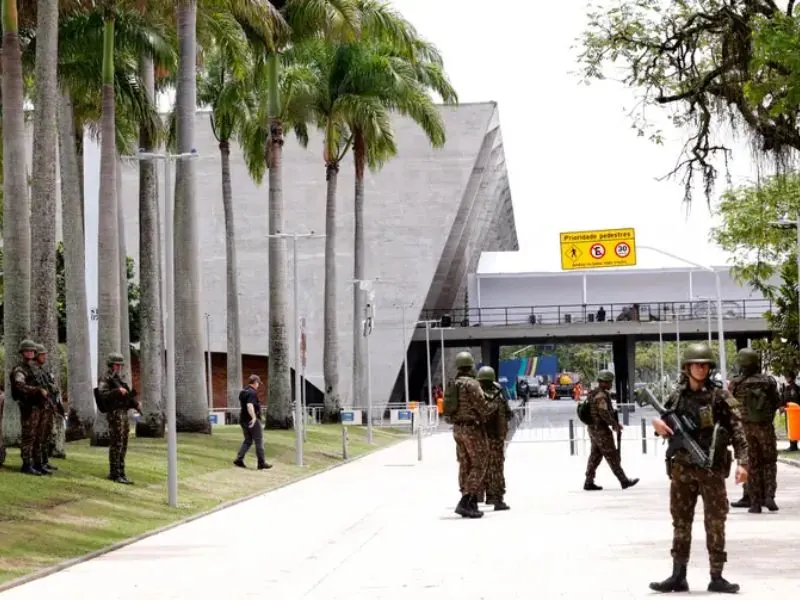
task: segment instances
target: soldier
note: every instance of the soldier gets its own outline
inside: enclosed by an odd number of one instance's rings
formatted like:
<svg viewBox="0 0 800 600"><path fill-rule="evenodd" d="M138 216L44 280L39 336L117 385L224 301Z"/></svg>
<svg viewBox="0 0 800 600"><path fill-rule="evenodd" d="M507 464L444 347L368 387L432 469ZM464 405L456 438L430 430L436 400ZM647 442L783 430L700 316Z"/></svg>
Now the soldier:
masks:
<svg viewBox="0 0 800 600"><path fill-rule="evenodd" d="M728 502L725 479L729 475L732 461L727 445L732 443L737 461L736 478L737 485L747 480L747 444L735 400L725 391L712 382L709 374L715 363L713 352L706 343L695 343L686 349L683 359L684 382L667 400L665 407L696 425L692 434L696 442L708 455L712 454L712 443L716 442L713 452L715 460L710 469L693 465L688 451L674 446L671 439L666 452L667 471L670 478L670 508L673 524L673 574L664 581L650 583L650 589L660 592L688 592L686 573L690 552L692 527L698 495L703 498L706 540L709 556L711 581L708 586L708 592L737 593L741 586L724 580L722 573L727 557L725 550L725 523L728 510ZM662 419L654 418L653 426L657 434L667 438L673 433Z"/></svg>
<svg viewBox="0 0 800 600"><path fill-rule="evenodd" d="M24 339L19 346L21 360L12 370L10 377L13 399L19 403L21 420L21 440L20 444L22 463L21 472L26 474L39 476L52 473L41 468L41 440L39 435L41 416L47 397L47 392L36 383L34 360L37 348L35 342L29 339Z"/></svg>
<svg viewBox="0 0 800 600"><path fill-rule="evenodd" d="M109 425L110 442L109 449L109 479L121 484L131 485L134 483L126 478L125 463L130 426L128 415L129 409L134 409L141 413L141 407L136 397L136 392L129 387L122 379L121 370L124 364L124 357L118 353L110 353L107 359L108 370L99 382L97 392L108 409L106 413Z"/></svg>
<svg viewBox="0 0 800 600"><path fill-rule="evenodd" d="M791 403L800 404L800 390L799 390L796 382L797 374L795 371L787 370L787 373L784 375L785 383L782 387L781 392L781 408L782 412L785 411L786 404ZM798 440L790 441L788 451L794 452L798 451ZM788 432L788 418L787 420L787 434Z"/></svg>
<svg viewBox="0 0 800 600"><path fill-rule="evenodd" d="M40 440L41 470L51 472L59 469L49 464L49 444L54 428L57 412L59 420L63 420L63 406L61 406L57 387L55 385L55 381L51 374L45 369L44 364L47 358L47 351L43 345L37 344L36 357L33 364L34 374L38 384L48 392L48 396L41 413L38 434Z"/></svg>
<svg viewBox="0 0 800 600"><path fill-rule="evenodd" d="M602 490L601 486L596 485L594 481L597 469L604 458L624 490L638 484L639 478L630 479L626 476L621 466L621 455L615 446L612 431L622 431L622 426L614 416L614 411L609 392L615 375L607 370L601 370L598 375L598 387L589 391L587 400L589 403L591 415L591 424L586 426L591 442L591 449L586 468L584 490L589 491L597 491Z"/></svg>
<svg viewBox="0 0 800 600"><path fill-rule="evenodd" d="M760 357L756 351L745 347L738 353L737 360L741 373L731 381L729 388L731 394L737 399L748 449L749 473L745 496L731 506L749 506L749 513L762 513L762 506L766 506L770 511L777 511L779 507L775 502L775 495L777 487L777 441L774 426L774 415L781 403L776 382L772 377L761 373Z"/></svg>
<svg viewBox="0 0 800 600"><path fill-rule="evenodd" d="M478 508L478 495L483 485L487 468L487 443L484 425L492 410L485 398L480 385L474 378L476 374L474 359L471 353L464 351L456 355L456 378L448 387L455 397L457 404L451 413L450 409L452 396L445 395L445 413L447 421L453 424L453 430L459 467L459 483L462 495L455 512L463 517L480 518L483 514Z"/></svg>
<svg viewBox="0 0 800 600"><path fill-rule="evenodd" d="M508 422L512 417L511 407L502 392L502 387L497 383L494 369L488 366L483 366L478 371L477 378L487 401L494 409L493 413L486 422L486 429L488 452L487 471L485 483L486 497L486 504L493 504L495 511L506 510L510 508L503 499L505 493L504 460L505 440L508 433Z"/></svg>

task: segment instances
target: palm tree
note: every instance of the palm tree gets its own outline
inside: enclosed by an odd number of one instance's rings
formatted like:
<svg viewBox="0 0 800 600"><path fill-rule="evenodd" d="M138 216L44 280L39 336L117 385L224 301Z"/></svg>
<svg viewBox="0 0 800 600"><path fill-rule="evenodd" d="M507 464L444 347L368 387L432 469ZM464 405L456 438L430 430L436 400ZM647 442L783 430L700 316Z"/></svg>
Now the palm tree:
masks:
<svg viewBox="0 0 800 600"><path fill-rule="evenodd" d="M445 131L442 116L428 93L433 90L446 102L457 102L457 95L444 73L441 57L433 46L413 34L413 29L409 24L406 29L411 33L406 43L398 43L398 38L380 37L376 40L368 39L348 47L352 89L361 91L353 97L358 99L349 110L348 125L352 133L355 170L354 235L354 281L360 281L365 279L364 180L365 166L377 171L397 151L390 121L390 112L395 111L411 118L422 128L435 148L445 144ZM365 360L365 344L359 328L364 305L363 291L355 284L354 289L354 323L353 398L355 402L366 397L364 370Z"/></svg>
<svg viewBox="0 0 800 600"><path fill-rule="evenodd" d="M226 243L227 317L227 407L236 406L242 376L241 333L239 316L238 265L236 255L236 242L230 162L230 143L239 130L248 107L248 91L246 78L247 66L240 63L232 53L218 46L207 55L204 63L205 69L198 81L198 101L202 105L211 107L210 122L220 150L222 181L222 201L225 221Z"/></svg>
<svg viewBox="0 0 800 600"><path fill-rule="evenodd" d="M60 375L57 314L56 297L56 183L58 82L57 75L58 51L58 29L59 11L57 2L38 1L36 37L38 41L35 57L35 85L36 101L34 107L33 140L33 169L30 222L32 266L31 270L32 336L50 350L54 376L57 382Z"/></svg>
<svg viewBox="0 0 800 600"><path fill-rule="evenodd" d="M14 365L19 342L29 334L30 320L30 293L31 241L29 224L30 204L28 196L26 177L27 173L24 137L23 75L16 0L2 0L2 26L3 30L2 71L3 194L4 206L3 232L4 254L4 305L5 389L10 390L8 377ZM2 420L2 434L5 444L18 443L20 434L20 420L18 404L8 400L4 405ZM1 451L0 458L4 458L5 452Z"/></svg>
<svg viewBox="0 0 800 600"><path fill-rule="evenodd" d="M290 28L291 34L277 39L275 49L267 55L267 84L269 96L268 113L268 141L269 200L268 205L269 237L269 352L267 426L285 428L291 427L291 385L286 326L287 320L287 283L285 241L274 236L284 232L284 206L282 190L282 152L284 141L284 122L282 118L287 112L279 93L281 60L279 54L291 45L321 34L330 39L348 39L355 35L358 25L358 16L353 0L270 0L271 4Z"/></svg>

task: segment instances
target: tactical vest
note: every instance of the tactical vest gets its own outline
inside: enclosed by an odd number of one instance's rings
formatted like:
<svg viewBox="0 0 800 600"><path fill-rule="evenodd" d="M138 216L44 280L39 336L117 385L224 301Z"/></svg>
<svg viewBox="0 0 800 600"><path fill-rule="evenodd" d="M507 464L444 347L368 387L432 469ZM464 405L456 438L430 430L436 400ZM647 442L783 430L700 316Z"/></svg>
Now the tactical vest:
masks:
<svg viewBox="0 0 800 600"><path fill-rule="evenodd" d="M489 418L485 425L487 433L492 439L505 439L507 432L507 424L505 410L505 399L499 389L493 385L490 387L481 387L489 403L499 402L500 404L497 409Z"/></svg>
<svg viewBox="0 0 800 600"><path fill-rule="evenodd" d="M773 422L775 408L769 394L770 382L768 378L760 375L750 375L734 381L732 387L733 394L739 403L743 421L750 423L766 424Z"/></svg>
<svg viewBox="0 0 800 600"><path fill-rule="evenodd" d="M23 404L30 402L30 398L17 389L12 380L11 386L12 392L12 398L17 402ZM20 369L25 373L26 379L26 383L30 384L33 377L32 369L30 364L26 362L22 362L12 369L15 370ZM12 372L12 379L13 377L13 371Z"/></svg>
<svg viewBox="0 0 800 600"><path fill-rule="evenodd" d="M688 432L706 453L710 451L716 419L714 408L714 390L705 390L697 392L693 392L687 389L682 389L674 406L675 412L687 419L691 425L691 430Z"/></svg>

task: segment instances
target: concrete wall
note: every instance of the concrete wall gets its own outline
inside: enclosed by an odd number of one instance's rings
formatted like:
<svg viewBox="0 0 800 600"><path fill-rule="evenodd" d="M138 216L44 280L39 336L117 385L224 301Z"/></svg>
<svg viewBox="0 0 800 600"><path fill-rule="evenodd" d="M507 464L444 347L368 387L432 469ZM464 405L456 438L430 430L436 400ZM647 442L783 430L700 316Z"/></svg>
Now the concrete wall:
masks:
<svg viewBox="0 0 800 600"><path fill-rule="evenodd" d="M447 129L447 145L435 151L420 130L410 121L397 117L394 122L399 154L378 173L366 174L365 230L367 243L366 276L381 278L375 286L376 326L370 341L374 401L385 401L401 367L404 351L400 305L413 303L415 308L407 311L405 329L408 340L440 263L482 146L497 119L494 102L441 108ZM267 189L252 182L238 148L232 148L233 191L236 205L235 219L242 318L243 353L266 356L268 346ZM219 152L206 114L198 113L196 122L197 180L203 288L202 309L211 315L211 351L226 352L225 254ZM313 131L308 148L304 149L288 134L284 152L284 194L286 209L286 231L324 231L326 185L320 136ZM353 230L353 164L349 154L339 171L337 255L340 392L344 403L351 402ZM300 313L308 319L308 379L314 386L322 387L324 240L298 241ZM129 255L138 256L138 171L133 163L123 170L123 204ZM503 161L498 179L507 182L499 194L484 194L484 201L497 203L506 216L503 230L489 242L509 250L517 248L512 214L509 219L510 195ZM291 313L292 268L289 264L289 277Z"/></svg>

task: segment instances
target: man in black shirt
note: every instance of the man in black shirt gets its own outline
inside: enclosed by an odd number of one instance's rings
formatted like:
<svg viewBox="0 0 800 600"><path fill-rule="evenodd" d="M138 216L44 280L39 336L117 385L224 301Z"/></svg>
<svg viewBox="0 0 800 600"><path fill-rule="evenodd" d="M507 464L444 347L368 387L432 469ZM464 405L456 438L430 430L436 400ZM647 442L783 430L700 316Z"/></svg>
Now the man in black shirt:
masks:
<svg viewBox="0 0 800 600"><path fill-rule="evenodd" d="M247 386L240 392L239 399L241 404L240 423L244 435L244 439L234 463L237 467L246 468L244 457L255 442L259 470L269 469L272 465L268 464L265 460L262 426L260 420L260 404L257 391L261 383L260 378L254 374L249 377Z"/></svg>

